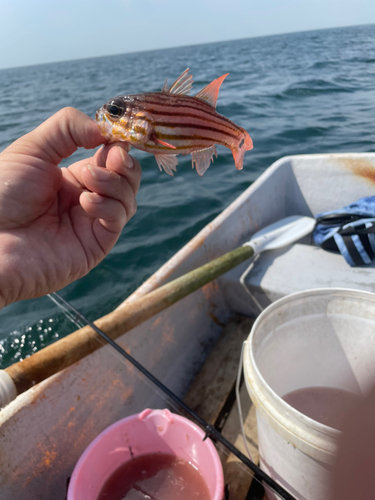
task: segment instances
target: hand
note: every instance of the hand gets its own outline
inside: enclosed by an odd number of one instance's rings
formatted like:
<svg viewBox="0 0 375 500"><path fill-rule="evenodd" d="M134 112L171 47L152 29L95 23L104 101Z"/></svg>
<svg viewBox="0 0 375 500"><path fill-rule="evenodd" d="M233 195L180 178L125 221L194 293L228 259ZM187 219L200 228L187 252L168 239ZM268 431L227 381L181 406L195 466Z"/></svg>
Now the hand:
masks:
<svg viewBox="0 0 375 500"><path fill-rule="evenodd" d="M61 160L68 157L80 146L90 150L105 142L96 123L87 116L73 108L64 108L33 131L17 140L0 154L0 307L19 300L41 296L61 288L86 274L106 256L117 241L124 226L136 211L135 197L139 189L141 170L139 163L126 152L126 144L115 144L103 147L91 158L76 162L68 168L58 168Z"/></svg>

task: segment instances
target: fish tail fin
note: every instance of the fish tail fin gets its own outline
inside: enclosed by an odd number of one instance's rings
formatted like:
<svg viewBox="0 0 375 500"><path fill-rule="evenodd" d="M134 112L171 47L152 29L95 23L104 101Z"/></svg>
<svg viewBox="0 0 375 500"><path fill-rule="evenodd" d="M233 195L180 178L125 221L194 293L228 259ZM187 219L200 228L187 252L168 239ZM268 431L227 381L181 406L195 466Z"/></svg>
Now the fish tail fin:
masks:
<svg viewBox="0 0 375 500"><path fill-rule="evenodd" d="M235 165L238 170L242 170L243 166L243 162L245 151L253 149L253 143L251 138L246 130L242 129L242 133L239 139L237 144L231 149L235 163Z"/></svg>

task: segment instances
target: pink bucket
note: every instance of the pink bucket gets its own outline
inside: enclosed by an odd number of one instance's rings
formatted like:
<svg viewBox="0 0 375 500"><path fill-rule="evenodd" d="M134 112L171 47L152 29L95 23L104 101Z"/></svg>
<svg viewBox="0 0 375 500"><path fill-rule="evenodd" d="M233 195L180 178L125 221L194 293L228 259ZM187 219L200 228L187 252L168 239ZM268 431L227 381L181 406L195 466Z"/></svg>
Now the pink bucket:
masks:
<svg viewBox="0 0 375 500"><path fill-rule="evenodd" d="M222 500L224 487L223 471L219 457L211 439L203 440L205 433L197 426L188 419L172 413L168 410L156 410L146 409L142 413L130 416L115 423L102 432L88 447L79 459L73 472L69 486L67 500L96 500L104 483L115 470L134 456L158 452L175 455L195 465L206 482L212 500Z"/></svg>

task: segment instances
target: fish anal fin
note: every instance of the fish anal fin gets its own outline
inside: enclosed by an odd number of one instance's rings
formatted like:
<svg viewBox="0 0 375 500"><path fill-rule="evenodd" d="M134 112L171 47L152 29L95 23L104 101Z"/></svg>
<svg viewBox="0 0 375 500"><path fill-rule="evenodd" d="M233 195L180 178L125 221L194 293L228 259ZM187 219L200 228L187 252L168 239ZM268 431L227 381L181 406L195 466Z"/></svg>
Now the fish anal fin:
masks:
<svg viewBox="0 0 375 500"><path fill-rule="evenodd" d="M216 104L220 87L225 78L230 74L228 73L220 77L221 78L216 79L209 84L200 91L196 96L196 97L201 99L205 101L209 104L214 108L216 108Z"/></svg>
<svg viewBox="0 0 375 500"><path fill-rule="evenodd" d="M174 171L178 170L176 169L178 162L177 156L173 154L155 154L155 158L161 172L163 168L165 172L169 175L173 176L173 171Z"/></svg>
<svg viewBox="0 0 375 500"><path fill-rule="evenodd" d="M201 150L195 151L191 153L192 159L192 166L194 169L194 163L196 168L198 175L203 176L206 171L209 167L212 161L213 163L213 158L214 154L217 158L217 153L215 145L211 147L207 148Z"/></svg>
<svg viewBox="0 0 375 500"><path fill-rule="evenodd" d="M168 92L172 94L188 95L192 87L193 80L192 79L192 75L188 75L189 69L188 67L175 81L168 89L167 81L166 81L162 90L164 92Z"/></svg>

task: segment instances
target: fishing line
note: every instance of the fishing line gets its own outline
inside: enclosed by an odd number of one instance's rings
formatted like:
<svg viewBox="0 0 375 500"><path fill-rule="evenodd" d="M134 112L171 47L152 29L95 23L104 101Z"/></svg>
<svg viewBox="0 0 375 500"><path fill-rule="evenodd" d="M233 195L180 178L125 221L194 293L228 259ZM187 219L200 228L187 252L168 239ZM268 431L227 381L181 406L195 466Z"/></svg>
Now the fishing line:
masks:
<svg viewBox="0 0 375 500"><path fill-rule="evenodd" d="M296 500L293 496L257 466L220 433L215 427L209 424L203 419L158 379L129 354L117 343L113 340L94 324L57 293L53 292L47 296L56 304L61 308L60 304L64 305L70 312L69 318L76 324L80 325L81 320L86 325L90 326L93 330L142 373L147 378L160 389L173 401L178 405L200 425L202 426L206 433L205 439L211 437L218 441L223 445L257 475L259 479L263 481L275 491L282 499L289 500Z"/></svg>
<svg viewBox="0 0 375 500"><path fill-rule="evenodd" d="M252 258L249 265L240 277L239 281L246 292L247 293L258 308L260 312L263 312L264 308L259 302L251 291L249 287L246 283L246 279L250 272L253 268L255 264L260 257L260 254L258 254L253 258Z"/></svg>
<svg viewBox="0 0 375 500"><path fill-rule="evenodd" d="M74 312L72 312L72 305L64 300L63 298L56 293L48 296L62 311L69 320L79 328L88 325ZM165 404L177 414L186 417L186 415L181 412L180 408L173 400L169 399L165 393L160 388L155 386L151 381L137 370L134 373L137 377L162 399L164 400ZM240 462L232 462L254 481L261 486L263 491L264 486L261 479L247 467L243 462L239 461ZM215 442L216 448L228 458L231 454L226 447L220 442ZM127 365L127 361L124 356L114 349L110 349L110 353L116 357L121 363ZM103 347L109 344L101 337L94 337ZM226 485L224 499L229 500L229 494L228 485ZM281 498L279 494L273 490L273 492L279 499ZM83 318L84 316L80 313Z"/></svg>
<svg viewBox="0 0 375 500"><path fill-rule="evenodd" d="M79 328L82 328L88 324L79 318L76 314L71 312L68 308L70 304L66 302L66 306L58 300L63 300L62 297L57 294L52 293L47 295L62 311L69 320ZM145 377L141 375L138 371L132 373L135 373L139 379L149 387L154 392L166 402L171 409L172 407L174 411L182 415L177 405L166 397L165 393L153 384ZM121 354L116 350L111 349L109 352L119 360L123 364L127 367L127 361L122 354ZM99 344L103 346L107 346L109 344L101 337L94 337Z"/></svg>
<svg viewBox="0 0 375 500"><path fill-rule="evenodd" d="M241 433L246 450L250 459L254 462L250 451L248 446L244 428L243 421L243 416L241 403L240 392L240 386L242 374L243 362L243 355L246 344L245 340L242 345L240 359L239 363L235 389L236 393L236 399Z"/></svg>

